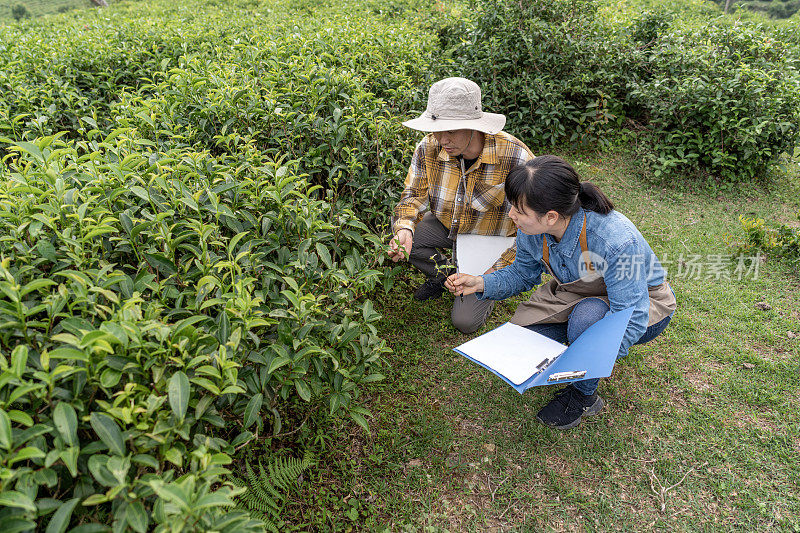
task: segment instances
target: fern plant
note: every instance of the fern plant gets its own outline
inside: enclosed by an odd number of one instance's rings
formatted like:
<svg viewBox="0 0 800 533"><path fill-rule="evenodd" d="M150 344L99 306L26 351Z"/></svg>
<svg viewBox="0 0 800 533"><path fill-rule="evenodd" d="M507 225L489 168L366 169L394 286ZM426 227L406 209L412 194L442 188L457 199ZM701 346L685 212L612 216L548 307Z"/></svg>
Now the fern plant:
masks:
<svg viewBox="0 0 800 533"><path fill-rule="evenodd" d="M237 498L238 507L251 513L251 517L264 521L268 530L278 533L276 523L280 522L284 503L287 492L297 485L299 479L303 472L313 464L311 452L307 451L302 459L281 457L274 458L267 464L266 468L259 462L256 469L249 462L245 463L246 480L232 476L230 480L236 487L243 487L247 490Z"/></svg>

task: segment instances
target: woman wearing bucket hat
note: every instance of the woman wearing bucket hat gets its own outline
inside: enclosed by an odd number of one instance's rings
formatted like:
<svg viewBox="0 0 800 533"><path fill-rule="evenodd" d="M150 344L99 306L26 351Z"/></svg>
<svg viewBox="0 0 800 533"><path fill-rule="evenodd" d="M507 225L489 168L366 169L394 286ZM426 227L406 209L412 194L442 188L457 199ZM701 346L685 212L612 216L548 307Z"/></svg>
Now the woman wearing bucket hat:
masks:
<svg viewBox="0 0 800 533"><path fill-rule="evenodd" d="M394 237L390 243L389 256L394 262L405 258L427 276L427 281L414 292L416 300L426 300L438 297L444 292L444 282L451 269L441 250L451 249L458 235L468 233L496 236L514 236L516 229L508 214L510 207L505 198L504 183L509 171L534 156L524 143L502 130L506 120L504 115L483 112L480 87L468 79L455 77L438 81L430 88L426 111L418 118L402 123L407 127L429 133L418 145L413 156L401 198L394 211L393 228ZM470 333L481 327L491 311L493 303L471 295L455 299L451 315L454 326L464 333ZM505 267L514 261L515 246L502 254L489 271Z"/></svg>

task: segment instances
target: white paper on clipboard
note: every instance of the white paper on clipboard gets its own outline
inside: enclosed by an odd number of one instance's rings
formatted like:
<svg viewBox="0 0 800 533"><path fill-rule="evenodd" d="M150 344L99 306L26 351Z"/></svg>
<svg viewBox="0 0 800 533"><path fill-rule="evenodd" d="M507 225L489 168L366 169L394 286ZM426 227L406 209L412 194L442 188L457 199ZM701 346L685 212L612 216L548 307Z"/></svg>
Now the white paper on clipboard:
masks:
<svg viewBox="0 0 800 533"><path fill-rule="evenodd" d="M458 234L455 245L456 265L458 272L477 276L482 274L491 267L504 252L514 244L516 237L489 236L472 234Z"/></svg>
<svg viewBox="0 0 800 533"><path fill-rule="evenodd" d="M568 347L556 341L518 325L507 323L457 347L457 351L502 376L514 385L520 385L540 371L543 366L556 360Z"/></svg>

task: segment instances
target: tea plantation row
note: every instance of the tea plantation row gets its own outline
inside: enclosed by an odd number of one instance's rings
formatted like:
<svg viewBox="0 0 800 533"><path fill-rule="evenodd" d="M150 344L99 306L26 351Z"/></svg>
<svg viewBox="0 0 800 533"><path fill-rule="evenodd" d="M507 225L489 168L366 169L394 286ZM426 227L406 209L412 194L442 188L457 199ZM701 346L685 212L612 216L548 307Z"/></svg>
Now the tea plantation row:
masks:
<svg viewBox="0 0 800 533"><path fill-rule="evenodd" d="M412 137L398 125L410 107L418 105L431 75L433 40L409 23L349 5L310 10L303 2L222 4L189 1L138 3L109 10L32 21L0 33L0 130L4 136L0 218L0 529L64 531L143 530L245 531L279 527L280 513L250 515L233 507L239 489L227 484L230 470L241 472L243 451L271 435L289 434L308 441L308 414L323 412L368 426L358 399L362 385L377 381L386 344L375 333L378 318L367 295L392 281L375 227L384 220Z"/></svg>

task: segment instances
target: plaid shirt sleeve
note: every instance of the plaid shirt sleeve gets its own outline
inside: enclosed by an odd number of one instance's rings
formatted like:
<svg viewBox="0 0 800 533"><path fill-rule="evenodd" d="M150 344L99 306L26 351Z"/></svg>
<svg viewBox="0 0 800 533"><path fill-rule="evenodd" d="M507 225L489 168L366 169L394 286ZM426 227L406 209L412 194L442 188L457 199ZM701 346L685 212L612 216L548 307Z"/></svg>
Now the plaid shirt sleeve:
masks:
<svg viewBox="0 0 800 533"><path fill-rule="evenodd" d="M401 229L409 229L413 234L416 224L422 219L423 213L429 204L428 192L429 188L426 169L426 142L424 138L416 147L405 182L401 198L394 210L393 223L393 233L395 234Z"/></svg>

